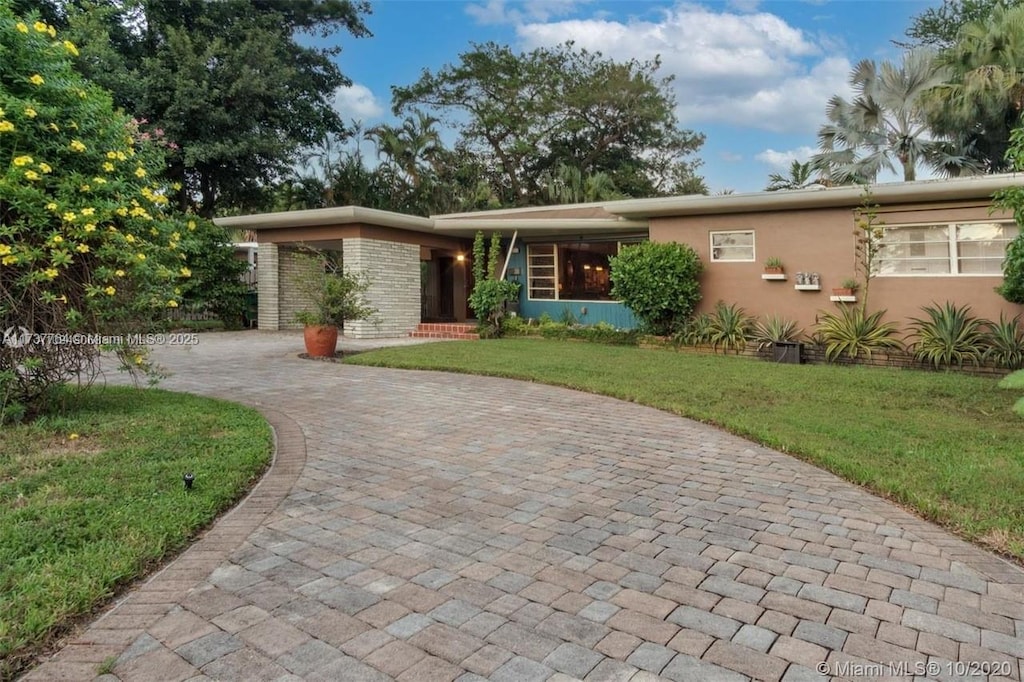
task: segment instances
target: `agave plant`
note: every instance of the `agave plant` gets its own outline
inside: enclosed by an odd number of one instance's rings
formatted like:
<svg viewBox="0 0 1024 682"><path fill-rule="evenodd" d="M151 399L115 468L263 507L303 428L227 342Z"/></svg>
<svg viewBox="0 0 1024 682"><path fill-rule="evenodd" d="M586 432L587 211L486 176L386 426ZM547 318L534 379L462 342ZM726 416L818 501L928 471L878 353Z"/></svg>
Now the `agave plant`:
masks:
<svg viewBox="0 0 1024 682"><path fill-rule="evenodd" d="M759 320L754 324L752 329L751 340L757 343L757 350L761 351L777 342L792 342L803 336L803 330L798 327L796 322L777 315L771 315L763 320Z"/></svg>
<svg viewBox="0 0 1024 682"><path fill-rule="evenodd" d="M998 322L989 322L987 332L984 336L984 345L983 360L991 361L1004 368L1015 370L1024 367L1024 333L1020 326L1020 315L1006 321L1002 311Z"/></svg>
<svg viewBox="0 0 1024 682"><path fill-rule="evenodd" d="M711 317L707 313L703 313L690 318L681 331L675 335L674 340L677 345L684 345L697 346L704 343L709 343L711 331Z"/></svg>
<svg viewBox="0 0 1024 682"><path fill-rule="evenodd" d="M912 345L914 357L919 361L931 364L936 368L953 365L960 367L967 361L977 365L981 362L985 349L985 340L984 327L988 322L970 314L970 306L959 307L947 301L942 307L934 306L926 306L921 309L927 314L928 318L913 318L910 327L916 339Z"/></svg>
<svg viewBox="0 0 1024 682"><path fill-rule="evenodd" d="M716 351L720 347L725 351L733 350L737 352L745 348L751 333L753 318L746 313L744 309L734 304L727 305L720 301L710 317L710 333L708 341Z"/></svg>
<svg viewBox="0 0 1024 682"><path fill-rule="evenodd" d="M874 351L902 349L902 344L895 336L897 328L894 322L881 322L886 310L880 310L869 315L859 306L841 307L839 313L827 312L822 313L817 330L825 347L825 356L827 361L831 362L844 355L851 359L855 359L862 354L870 359Z"/></svg>

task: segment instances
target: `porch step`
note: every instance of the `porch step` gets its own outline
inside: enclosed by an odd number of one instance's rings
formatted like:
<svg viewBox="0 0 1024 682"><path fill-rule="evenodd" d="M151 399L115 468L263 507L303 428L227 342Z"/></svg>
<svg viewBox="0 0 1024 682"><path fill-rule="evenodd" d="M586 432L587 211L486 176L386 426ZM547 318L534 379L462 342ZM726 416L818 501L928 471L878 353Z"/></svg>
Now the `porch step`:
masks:
<svg viewBox="0 0 1024 682"><path fill-rule="evenodd" d="M476 333L476 325L464 323L420 323L415 331L411 332L410 336L416 338L425 338L448 339L471 340L479 339L479 334Z"/></svg>

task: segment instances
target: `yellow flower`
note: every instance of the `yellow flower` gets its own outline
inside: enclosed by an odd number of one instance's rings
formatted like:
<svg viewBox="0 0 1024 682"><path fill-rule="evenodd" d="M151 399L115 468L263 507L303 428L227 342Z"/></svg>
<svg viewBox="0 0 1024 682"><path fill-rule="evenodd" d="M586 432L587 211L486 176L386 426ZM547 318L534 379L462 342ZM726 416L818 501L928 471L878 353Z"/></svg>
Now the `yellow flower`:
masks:
<svg viewBox="0 0 1024 682"><path fill-rule="evenodd" d="M88 223L83 226L83 230L88 233L90 233L96 230L96 225L93 223Z"/></svg>
<svg viewBox="0 0 1024 682"><path fill-rule="evenodd" d="M51 267L43 271L44 276L51 280L56 278L59 273L56 269Z"/></svg>
<svg viewBox="0 0 1024 682"><path fill-rule="evenodd" d="M69 440L76 440L79 438L79 434L75 433L72 433L68 435Z"/></svg>
<svg viewBox="0 0 1024 682"><path fill-rule="evenodd" d="M58 208L57 203L51 202L46 205L46 209L51 211L55 211L59 209Z"/></svg>
<svg viewBox="0 0 1024 682"><path fill-rule="evenodd" d="M37 116L37 112L31 107L27 107L24 111L24 115L28 118L34 118Z"/></svg>
<svg viewBox="0 0 1024 682"><path fill-rule="evenodd" d="M0 244L0 256L9 254L13 251L10 246L5 244Z"/></svg>
<svg viewBox="0 0 1024 682"><path fill-rule="evenodd" d="M187 267L181 267L180 272L181 276L186 277L190 277L192 273L191 274L191 270Z"/></svg>
<svg viewBox="0 0 1024 682"><path fill-rule="evenodd" d="M5 255L0 262L5 266L14 264L18 262L18 257L14 255Z"/></svg>
<svg viewBox="0 0 1024 682"><path fill-rule="evenodd" d="M81 253L86 253L90 251L90 247L86 244L79 244L76 248L77 251Z"/></svg>
<svg viewBox="0 0 1024 682"><path fill-rule="evenodd" d="M180 191L182 188L182 184L179 182L176 182L172 183L172 188L176 191Z"/></svg>
<svg viewBox="0 0 1024 682"><path fill-rule="evenodd" d="M105 154L107 158L112 160L117 158L117 153L114 151L109 151Z"/></svg>
<svg viewBox="0 0 1024 682"><path fill-rule="evenodd" d="M106 184L107 182L104 178L100 177L95 177L93 180L94 183L99 185Z"/></svg>
<svg viewBox="0 0 1024 682"><path fill-rule="evenodd" d="M126 154L125 156L124 152L118 151L115 155L117 160L124 161L127 159Z"/></svg>
<svg viewBox="0 0 1024 682"><path fill-rule="evenodd" d="M47 174L52 172L52 167L45 163L40 163L39 162L38 167L43 173L47 173Z"/></svg>
<svg viewBox="0 0 1024 682"><path fill-rule="evenodd" d="M1 107L0 109L0 118L2 118L5 114L4 110Z"/></svg>
<svg viewBox="0 0 1024 682"><path fill-rule="evenodd" d="M33 170L27 170L24 174L27 180L34 181L39 180L41 176Z"/></svg>
<svg viewBox="0 0 1024 682"><path fill-rule="evenodd" d="M52 37L50 38L55 38L56 36L56 30L52 25L48 25L47 28L47 33Z"/></svg>
<svg viewBox="0 0 1024 682"><path fill-rule="evenodd" d="M141 365L143 361L143 356L139 355L134 356L134 360L137 365Z"/></svg>
<svg viewBox="0 0 1024 682"><path fill-rule="evenodd" d="M87 184L84 184L80 186L80 191L83 192L87 192L91 191L91 187Z"/></svg>
<svg viewBox="0 0 1024 682"><path fill-rule="evenodd" d="M86 150L86 146L80 141L76 139L71 142L69 146L73 150L77 152L82 152Z"/></svg>
<svg viewBox="0 0 1024 682"><path fill-rule="evenodd" d="M77 130L78 128L78 124L74 121L72 121L68 123L68 127Z"/></svg>
<svg viewBox="0 0 1024 682"><path fill-rule="evenodd" d="M115 271L115 275L118 277L124 277L125 275L125 271L121 269L119 269Z"/></svg>
<svg viewBox="0 0 1024 682"><path fill-rule="evenodd" d="M9 121L0 121L0 133L5 132L11 132L15 130L14 124Z"/></svg>
<svg viewBox="0 0 1024 682"><path fill-rule="evenodd" d="M69 53L75 56L80 56L77 48L72 42L68 40L64 40L63 43L64 46Z"/></svg>
<svg viewBox="0 0 1024 682"><path fill-rule="evenodd" d="M39 21L35 21L33 25L36 31L42 33L47 33L47 25L43 22Z"/></svg>
<svg viewBox="0 0 1024 682"><path fill-rule="evenodd" d="M178 302L172 299L167 301L167 307L175 308L178 307Z"/></svg>
<svg viewBox="0 0 1024 682"><path fill-rule="evenodd" d="M115 168L113 164L109 162L104 162L102 166L103 170L107 172L112 172L116 169Z"/></svg>
<svg viewBox="0 0 1024 682"><path fill-rule="evenodd" d="M189 220L187 224L187 228L189 231L193 231L196 229L196 225L195 221L191 220Z"/></svg>
<svg viewBox="0 0 1024 682"><path fill-rule="evenodd" d="M47 128L52 131L55 132L59 132L60 130L59 126L56 124L52 122L48 124Z"/></svg>
<svg viewBox="0 0 1024 682"><path fill-rule="evenodd" d="M65 222L73 222L77 217L74 212L65 212L62 217Z"/></svg>
<svg viewBox="0 0 1024 682"><path fill-rule="evenodd" d="M111 286L107 286L104 290L104 291L107 295L112 296L116 293L116 291L115 287Z"/></svg>
<svg viewBox="0 0 1024 682"><path fill-rule="evenodd" d="M16 25L16 28L19 32L24 33L28 33L29 31L27 25L22 22L18 22Z"/></svg>
<svg viewBox="0 0 1024 682"><path fill-rule="evenodd" d="M19 166L24 166L33 163L34 159L30 156L25 155L14 158L13 161L14 165Z"/></svg>
<svg viewBox="0 0 1024 682"><path fill-rule="evenodd" d="M95 209L91 207L86 207L81 210L81 215L86 216L90 216L94 214L95 213Z"/></svg>
<svg viewBox="0 0 1024 682"><path fill-rule="evenodd" d="M117 208L115 212L120 216L124 217L128 215L128 210L127 208L122 206L122 207Z"/></svg>
<svg viewBox="0 0 1024 682"><path fill-rule="evenodd" d="M131 234L126 234L125 238L128 243L133 243L136 241L135 236Z"/></svg>
<svg viewBox="0 0 1024 682"><path fill-rule="evenodd" d="M60 235L55 235L52 239L51 241L55 244L59 244L63 242L63 237Z"/></svg>
<svg viewBox="0 0 1024 682"><path fill-rule="evenodd" d="M138 178L142 178L146 176L146 172L144 168L140 167L139 167L135 170L135 174Z"/></svg>
<svg viewBox="0 0 1024 682"><path fill-rule="evenodd" d="M146 255L142 253L138 253L137 256L138 260L143 261L147 260L146 259Z"/></svg>
<svg viewBox="0 0 1024 682"><path fill-rule="evenodd" d="M42 76L38 74L35 74L28 79L33 84L38 86L43 85L45 81Z"/></svg>

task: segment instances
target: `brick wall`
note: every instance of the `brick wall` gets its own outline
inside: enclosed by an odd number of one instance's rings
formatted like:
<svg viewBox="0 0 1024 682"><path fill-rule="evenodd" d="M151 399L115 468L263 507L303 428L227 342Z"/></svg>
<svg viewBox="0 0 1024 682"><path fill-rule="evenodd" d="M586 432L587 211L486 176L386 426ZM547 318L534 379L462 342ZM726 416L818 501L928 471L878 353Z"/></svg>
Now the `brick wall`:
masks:
<svg viewBox="0 0 1024 682"><path fill-rule="evenodd" d="M370 305L379 311L375 321L346 322L345 334L354 338L383 338L407 336L420 323L420 249L417 245L362 238L352 238L343 240L343 254L345 267L351 271L365 272L370 280L370 288L366 296Z"/></svg>
<svg viewBox="0 0 1024 682"><path fill-rule="evenodd" d="M260 276L258 280L258 328L262 330L279 330L279 250L277 245L272 243L260 243L258 247L259 251L259 264Z"/></svg>
<svg viewBox="0 0 1024 682"><path fill-rule="evenodd" d="M295 321L295 314L303 310L309 309L307 296L300 292L297 283L303 275L304 269L317 267L315 261L301 255L297 249L286 247L279 247L279 329L301 329L303 325Z"/></svg>

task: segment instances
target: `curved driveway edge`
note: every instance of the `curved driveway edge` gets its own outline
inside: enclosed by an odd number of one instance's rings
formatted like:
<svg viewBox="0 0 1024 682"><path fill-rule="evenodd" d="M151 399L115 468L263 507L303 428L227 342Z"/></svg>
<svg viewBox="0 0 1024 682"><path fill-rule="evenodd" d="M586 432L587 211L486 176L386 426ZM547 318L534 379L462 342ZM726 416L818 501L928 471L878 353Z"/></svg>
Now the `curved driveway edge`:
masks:
<svg viewBox="0 0 1024 682"><path fill-rule="evenodd" d="M287 430L306 445L305 464L274 461L295 484L271 481L252 515L227 516L197 544L27 679L89 679L107 657L118 657L110 679L135 680L566 680L799 680L891 677L909 679L1021 679L1024 654L1024 572L871 494L798 460L695 422L631 403L542 385L476 376L369 368L298 360L298 336L253 334L207 336L191 351L162 349L160 360L177 373L165 387L232 399L280 414L279 447Z"/></svg>

